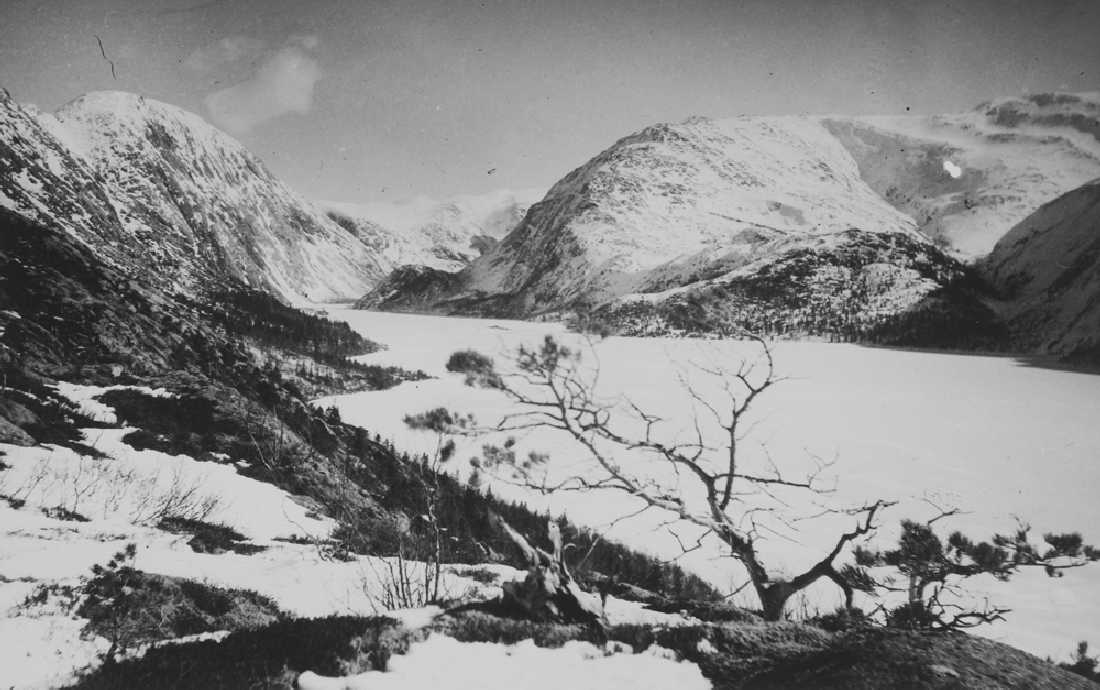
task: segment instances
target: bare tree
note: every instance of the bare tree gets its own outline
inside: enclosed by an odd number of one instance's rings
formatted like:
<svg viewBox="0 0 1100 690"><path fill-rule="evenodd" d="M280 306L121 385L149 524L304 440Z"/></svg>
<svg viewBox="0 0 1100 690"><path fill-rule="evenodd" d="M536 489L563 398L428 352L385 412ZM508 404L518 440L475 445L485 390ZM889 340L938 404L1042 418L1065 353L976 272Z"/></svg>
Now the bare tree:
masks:
<svg viewBox="0 0 1100 690"><path fill-rule="evenodd" d="M547 531L552 548L552 553L533 545L498 515L493 514L492 519L497 529L503 532L521 552L528 567L527 575L524 580L504 583L502 597L506 605L516 607L530 618L592 623L602 628L607 624L603 608L606 601L606 591L599 602L582 593L565 559L565 551L560 530L556 522L548 520Z"/></svg>
<svg viewBox="0 0 1100 690"><path fill-rule="evenodd" d="M767 469L754 472L742 458L751 406L779 381L770 349L764 339L748 336L761 352L755 360L743 360L732 369L721 366L695 366L725 391L724 404L716 405L681 375L680 381L697 405L693 419L694 438L686 442L665 441L658 431L664 420L627 400L608 402L595 398L600 365L582 370L579 354L548 336L538 348L521 347L516 354L516 373L482 378L511 398L520 410L505 417L496 430L513 431L547 428L566 433L586 451L585 471L551 480L546 456L533 453L518 460L508 443L505 448L489 447L480 462L490 469L510 471L511 480L543 492L607 490L629 495L642 502L641 511L653 509L671 513L674 520L694 525L702 536L692 544L680 542L684 552L700 548L707 536L717 537L744 566L767 620L779 620L789 597L822 579L830 580L843 590L847 606L851 608L854 589L867 587L866 580L835 564L845 547L873 530L878 512L894 503L880 499L851 509L824 511L846 513L856 520L851 529L835 537L819 560L802 572L790 577L778 577L767 570L757 547L769 529L757 518L775 518L790 526L788 503L777 494L796 490L816 496L832 489L820 485L819 476L829 463L814 458L815 468L796 479L785 475L765 451ZM721 445L709 446L700 418L707 414L721 431ZM621 464L616 456L628 452L645 454L654 463ZM633 418L635 430L624 430L623 417Z"/></svg>

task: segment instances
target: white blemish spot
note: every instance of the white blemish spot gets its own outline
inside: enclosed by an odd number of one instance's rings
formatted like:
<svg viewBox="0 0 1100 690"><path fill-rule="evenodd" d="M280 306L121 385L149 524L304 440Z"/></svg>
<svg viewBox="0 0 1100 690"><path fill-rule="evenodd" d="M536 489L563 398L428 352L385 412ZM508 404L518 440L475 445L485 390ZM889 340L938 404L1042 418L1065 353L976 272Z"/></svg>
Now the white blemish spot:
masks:
<svg viewBox="0 0 1100 690"><path fill-rule="evenodd" d="M962 176L962 168L949 160L943 160L943 168L952 178L957 179Z"/></svg>

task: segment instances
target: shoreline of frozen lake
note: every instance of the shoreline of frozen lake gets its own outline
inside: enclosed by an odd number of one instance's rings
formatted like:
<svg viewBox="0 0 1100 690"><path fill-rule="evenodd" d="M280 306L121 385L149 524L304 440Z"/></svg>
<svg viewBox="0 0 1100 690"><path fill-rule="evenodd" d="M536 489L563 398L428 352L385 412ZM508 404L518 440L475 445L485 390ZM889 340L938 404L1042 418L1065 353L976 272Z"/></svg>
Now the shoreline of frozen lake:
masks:
<svg viewBox="0 0 1100 690"><path fill-rule="evenodd" d="M793 475L809 468L811 454L837 460L830 470L837 482L831 505L849 505L879 498L898 499L902 504L883 515L877 544L889 547L902 517L925 518L931 515L926 499L967 511L943 526L981 539L1016 529L1015 515L1032 524L1032 541L1040 541L1043 531L1081 531L1088 543L1100 542L1100 502L1094 500L1100 477L1100 375L1035 367L1011 358L863 347L849 344L783 341L773 344L778 373L788 378L759 400L753 436ZM420 369L437 378L405 383L393 389L324 398L319 404L338 406L343 418L392 439L399 449L428 453L435 438L405 429L403 415L441 406L471 412L487 425L512 409L500 393L466 387L460 376L446 372L444 363L452 351L471 348L494 357L502 369L518 344L538 344L547 333L581 348L588 360L600 359L602 393L626 394L640 406L683 426L691 416L690 400L675 379L695 361L729 363L754 354L751 343L692 339L611 337L587 346L584 338L555 323L486 320L328 308L329 314L389 348L360 358L365 362ZM1038 653L1064 658L1078 639L1100 638L1100 598L1086 593L1100 589L1100 566L1089 565L1041 587L1029 573L1006 585L990 584L996 602L1016 609L1007 622L986 628L982 633ZM800 529L762 544L767 565L776 572L796 570L851 524L849 519L805 522ZM602 528L629 505L589 495L546 500L493 482L494 493L565 513L580 523ZM650 532L659 518L616 524L609 535L634 547L670 557L676 550L675 538ZM689 554L682 563L727 589L743 581L728 560L711 552ZM550 452L553 464L574 461L581 455L551 435L536 434L519 439L518 449ZM480 450L481 439L460 444L456 470ZM834 603L829 597L814 600L823 609Z"/></svg>

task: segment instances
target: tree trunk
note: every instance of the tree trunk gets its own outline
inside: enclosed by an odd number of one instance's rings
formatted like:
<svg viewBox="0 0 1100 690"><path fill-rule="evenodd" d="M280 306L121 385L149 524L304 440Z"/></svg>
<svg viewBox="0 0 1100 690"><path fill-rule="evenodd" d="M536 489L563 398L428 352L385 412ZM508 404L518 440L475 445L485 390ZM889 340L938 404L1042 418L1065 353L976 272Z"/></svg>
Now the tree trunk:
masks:
<svg viewBox="0 0 1100 690"><path fill-rule="evenodd" d="M757 593L761 601L763 618L767 621L782 621L785 604L796 591L785 582L778 582L758 589Z"/></svg>
<svg viewBox="0 0 1100 690"><path fill-rule="evenodd" d="M503 583L502 600L507 606L513 607L526 617L535 620L592 623L602 626L604 622L604 614L601 600L582 591L573 579L562 557L560 534L556 533L556 525L551 523L550 533L555 555L533 546L501 518L494 514L493 519L497 524L525 555L529 566L526 578L522 581Z"/></svg>

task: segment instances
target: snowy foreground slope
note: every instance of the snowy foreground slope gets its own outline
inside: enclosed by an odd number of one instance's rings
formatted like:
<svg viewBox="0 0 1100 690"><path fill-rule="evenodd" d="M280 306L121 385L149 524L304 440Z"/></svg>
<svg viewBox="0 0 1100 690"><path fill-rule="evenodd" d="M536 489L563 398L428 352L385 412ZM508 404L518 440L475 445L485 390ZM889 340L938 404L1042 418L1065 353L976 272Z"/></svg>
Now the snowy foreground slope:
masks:
<svg viewBox="0 0 1100 690"><path fill-rule="evenodd" d="M568 641L561 649L539 648L530 640L513 645L485 643L464 643L437 635L413 647L408 654L395 658L387 674L368 673L354 678L326 679L308 673L298 680L302 690L356 690L434 688L477 688L481 690L553 690L563 688L662 690L668 688L691 690L711 688L711 684L692 663L676 663L675 654L658 648L651 653L608 655L605 650L585 642Z"/></svg>
<svg viewBox="0 0 1100 690"><path fill-rule="evenodd" d="M854 505L880 497L902 502L886 513L873 543L886 547L894 541L901 518L926 519L932 514L926 499L964 511L944 527L979 539L1014 530L1017 516L1031 524L1035 536L1047 531L1082 531L1087 543L1097 542L1100 517L1093 494L1100 479L1095 459L1100 433L1093 421L1100 412L1100 377L1024 366L1011 359L909 352L816 343L780 343L775 352L780 374L790 377L761 399L751 436L743 442L747 466L768 470L762 447L793 477L815 467L811 454L837 462L827 471L837 491L821 499L830 505ZM471 412L487 427L515 409L503 395L465 386L461 377L443 368L451 352L469 347L491 355L506 372L509 354L521 344L537 344L547 332L582 349L586 361L602 363L599 392L611 400L627 396L643 409L665 417L668 434L691 433L691 416L708 419L676 380L699 366L732 365L753 353L747 343L666 338L610 337L589 350L583 338L557 324L433 317L347 310L335 314L391 346L363 360L420 368L441 378L407 383L389 390L326 398L321 403L337 405L344 419L377 427L405 448L429 450L434 438L406 430L403 416L439 406ZM975 631L1043 657L1064 658L1079 640L1096 639L1100 608L1100 564L1091 564L1053 580L1034 568L1004 584L985 578L966 583L967 599L979 606L984 599L1013 610L1006 620ZM547 499L494 483L494 493L526 498L533 506L565 511L575 520L606 532L609 536L669 558L679 552L679 542L659 526L665 518L659 514L612 523L639 507L609 494L563 494ZM819 546L852 526L846 518L803 521L794 532L780 521L765 521L778 535L760 543L767 564L778 571L796 572L821 554ZM554 465L569 469L584 451L549 431L517 435L516 453L549 452ZM743 574L710 548L686 555L682 562L726 591L743 585ZM808 611L831 611L838 603L834 589L820 588L804 603ZM491 436L460 443L458 458L476 455ZM720 399L722 391L693 376L692 383ZM816 506L795 503L792 515L816 514ZM868 611L889 599L861 601ZM446 339L422 337L444 330ZM737 603L756 605L744 594Z"/></svg>
<svg viewBox="0 0 1100 690"><path fill-rule="evenodd" d="M192 580L219 587L248 590L269 597L291 616L374 615L385 612L412 626L425 626L440 610L391 612L383 604L390 559L363 555L342 562L325 556L317 544L327 540L336 522L316 515L283 490L238 474L237 467L133 448L119 439L133 429L85 429L85 441L105 456L96 459L58 446L23 447L0 443L5 468L0 475L0 494L15 501L0 502L0 679L5 687L26 688L55 687L72 681L78 672L97 666L109 642L83 630L84 623L56 595L31 603L28 599L43 587L77 586L93 565L105 563L128 542L140 545L133 565L143 572ZM484 675L491 688L517 672L513 664L527 658L527 672L562 681L574 672L593 678L589 687L611 687L644 669L655 689L670 681L688 687L709 687L695 667L655 655L621 663L590 645L575 643L558 652L521 645L514 650L431 638L394 665L394 675L363 680L364 687L415 687L427 677L444 672L437 655L458 650L484 661L497 660L498 679ZM156 528L155 505L164 498L180 495L181 489L194 499L216 504L206 519L241 532L260 553L198 553L187 544L190 537ZM446 566L442 590L445 597L481 600L499 596L500 584L523 575L506 565ZM610 623L685 624L684 618L644 610L640 605L611 598L607 610ZM114 423L114 410L94 399L112 388L62 384L59 390L98 422ZM313 675L300 683L303 688L346 687ZM86 518L77 522L56 512L59 507ZM171 396L165 392L130 387L152 396ZM462 672L485 671L475 665Z"/></svg>
<svg viewBox="0 0 1100 690"><path fill-rule="evenodd" d="M958 115L886 118L786 117L692 118L680 123L655 125L625 137L561 179L502 242L457 275L396 273L362 300L363 308L522 317L595 310L634 333L673 320L677 311L720 311L770 331L778 320L794 331L833 330L903 312L961 275L960 262L985 255L1003 233L1044 203L1100 175L1100 142L1096 137L1098 98L1091 94L1058 94L990 103Z"/></svg>

